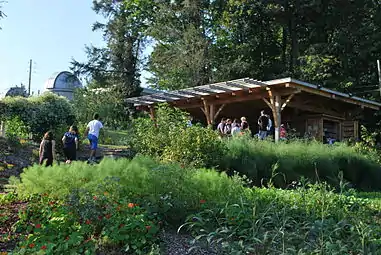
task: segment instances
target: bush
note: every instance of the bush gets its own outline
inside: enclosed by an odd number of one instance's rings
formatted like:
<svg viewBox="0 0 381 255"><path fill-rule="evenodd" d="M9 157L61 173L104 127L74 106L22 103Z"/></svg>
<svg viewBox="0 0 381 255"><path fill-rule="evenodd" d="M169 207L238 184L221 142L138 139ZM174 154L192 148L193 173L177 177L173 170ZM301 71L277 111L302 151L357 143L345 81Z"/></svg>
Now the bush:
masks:
<svg viewBox="0 0 381 255"><path fill-rule="evenodd" d="M34 140L39 141L47 130L52 130L56 133L64 128L66 128L74 123L75 119L71 106L67 99L64 98L51 93L45 93L40 96L27 98L17 97L7 97L3 99L4 106L5 110L0 118L7 120L8 125L7 129L12 131L17 130L18 135L25 136L25 132L30 132L33 136Z"/></svg>
<svg viewBox="0 0 381 255"><path fill-rule="evenodd" d="M54 198L66 198L73 190L84 189L91 193L96 192L100 184L111 177L115 180L115 185L110 185L107 191L111 194L116 193L142 204L146 205L169 221L177 221L185 218L189 211L194 210L200 206L200 200L205 200L211 203L216 203L234 200L243 193L242 180L235 178L230 178L226 174L204 169L197 170L181 167L175 164L161 164L151 159L143 157L137 157L130 161L125 159L117 160L106 159L97 165L90 165L80 162L74 162L69 165L57 165L47 168L36 165L27 169L20 175L20 179L11 178L11 184L16 186L16 192L22 198L27 198L32 195L45 193Z"/></svg>
<svg viewBox="0 0 381 255"><path fill-rule="evenodd" d="M210 129L206 129L199 126L187 127L188 114L177 109L162 104L157 110L156 117L156 128L153 121L148 118L140 118L134 121L133 126L133 130L132 147L142 154L155 156L167 161L172 161L197 167L213 167L219 165L224 154L224 145L218 138L218 134L214 131Z"/></svg>
<svg viewBox="0 0 381 255"><path fill-rule="evenodd" d="M377 189L381 189L381 168L377 161L357 152L355 148L340 144L330 146L315 142L309 142L297 141L286 143L274 143L266 141L260 141L252 139L233 139L227 141L227 152L224 158L224 168L232 171L236 171L247 176L255 181L255 185L261 185L263 178L267 182L271 179L277 187L286 187L293 181L298 181L302 177L306 178L312 181L326 181L337 187L340 182L339 174L342 170L345 180L356 186L356 188L367 190ZM271 178L276 174L276 178Z"/></svg>
<svg viewBox="0 0 381 255"><path fill-rule="evenodd" d="M106 190L101 193L99 188L97 195L89 194L84 191L73 191L69 198L63 201L56 201L51 199L46 196L36 196L30 201L26 210L20 213L20 219L16 225L17 231L21 231L28 236L20 241L16 250L17 254L37 254L39 251L50 254L94 254L100 251L108 253L127 251L133 254L146 254L150 251L151 247L157 240L157 234L159 229L157 220L149 216L146 210L140 207L126 198L120 198L116 201Z"/></svg>

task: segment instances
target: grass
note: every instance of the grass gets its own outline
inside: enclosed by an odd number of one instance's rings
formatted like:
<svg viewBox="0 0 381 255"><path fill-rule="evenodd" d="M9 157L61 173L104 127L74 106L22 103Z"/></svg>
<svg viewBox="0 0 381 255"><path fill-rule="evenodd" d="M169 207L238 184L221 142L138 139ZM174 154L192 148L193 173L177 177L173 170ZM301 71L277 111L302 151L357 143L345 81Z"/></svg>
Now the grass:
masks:
<svg viewBox="0 0 381 255"><path fill-rule="evenodd" d="M279 187L286 187L293 181L299 181L302 177L311 180L312 182L321 181L326 181L335 186L339 186L341 180L340 175L343 174L344 180L360 190L381 190L381 167L375 160L368 156L359 154L354 148L341 144L331 146L315 142L308 142L295 141L288 143L276 143L251 139L234 139L226 141L227 147L227 152L221 168L239 172L253 179L256 185L260 186L262 182L268 183L271 178L275 185Z"/></svg>

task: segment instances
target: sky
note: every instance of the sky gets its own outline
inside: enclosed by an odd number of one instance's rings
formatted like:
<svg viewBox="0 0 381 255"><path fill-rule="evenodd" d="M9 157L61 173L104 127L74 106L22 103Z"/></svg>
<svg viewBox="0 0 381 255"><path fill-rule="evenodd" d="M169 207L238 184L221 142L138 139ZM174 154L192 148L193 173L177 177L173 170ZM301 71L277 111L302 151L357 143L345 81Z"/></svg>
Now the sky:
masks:
<svg viewBox="0 0 381 255"><path fill-rule="evenodd" d="M43 91L45 82L53 73L61 71L69 71L70 63L71 59L74 58L79 61L87 60L84 51L85 45L103 46L103 40L100 32L93 32L91 28L92 24L96 21L102 20L102 17L97 15L92 9L92 0L7 0L2 9L7 16L0 20L0 61L0 93L12 86L23 83L26 87L28 83L29 60L32 59L32 75L31 90L37 93L38 90Z"/></svg>

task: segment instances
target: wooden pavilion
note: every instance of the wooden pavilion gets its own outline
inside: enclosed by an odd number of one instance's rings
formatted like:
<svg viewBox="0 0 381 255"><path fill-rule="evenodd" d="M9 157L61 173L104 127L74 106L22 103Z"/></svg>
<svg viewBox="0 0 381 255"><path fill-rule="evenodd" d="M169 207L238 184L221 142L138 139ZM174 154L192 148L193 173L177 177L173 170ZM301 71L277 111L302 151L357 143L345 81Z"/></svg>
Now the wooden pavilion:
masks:
<svg viewBox="0 0 381 255"><path fill-rule="evenodd" d="M166 102L175 107L188 111L193 117L210 125L214 125L219 117L239 118L244 115L249 121L250 127L256 127L260 111L268 109L268 113L272 112L272 117L275 129L275 140L279 141L279 128L282 123L288 123L302 135L307 134L314 137L322 142L324 137L329 137L337 140L341 140L353 138L357 139L359 134L358 127L358 121L364 117L365 112L380 110L381 103L354 96L350 94L343 93L305 82L290 78L286 78L267 81L260 81L249 78L235 80L210 84L174 91L160 92L138 97L128 98L127 102L133 103L137 108L148 111L152 119L155 120L155 104Z"/></svg>

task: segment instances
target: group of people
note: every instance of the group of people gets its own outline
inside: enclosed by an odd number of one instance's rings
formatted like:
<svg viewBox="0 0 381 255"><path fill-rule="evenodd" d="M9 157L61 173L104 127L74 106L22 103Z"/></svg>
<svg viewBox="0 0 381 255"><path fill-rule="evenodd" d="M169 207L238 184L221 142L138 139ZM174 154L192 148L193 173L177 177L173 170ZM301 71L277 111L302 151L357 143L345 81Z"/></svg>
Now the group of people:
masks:
<svg viewBox="0 0 381 255"><path fill-rule="evenodd" d="M218 124L217 129L221 137L230 136L235 136L249 131L249 127L248 122L247 122L245 117L242 117L240 123L237 118L232 121L231 119L222 118L220 123Z"/></svg>
<svg viewBox="0 0 381 255"><path fill-rule="evenodd" d="M236 119L232 120L230 119L222 118L220 122L217 127L217 130L221 137L228 137L232 136L241 135L250 131L249 125L245 117L241 117L241 123ZM258 126L258 132L256 135L260 140L264 140L267 137L273 133L273 128L272 121L269 115L266 114L264 110L262 110L257 122ZM284 125L285 124L281 124L280 129L280 139L285 141L286 137L286 129Z"/></svg>
<svg viewBox="0 0 381 255"><path fill-rule="evenodd" d="M79 147L79 132L77 126L71 126L68 131L64 134L62 138L63 148L63 152L66 159L66 163L70 164L73 161L77 159L77 151ZM54 139L53 131L49 131L45 133L45 134L40 144L39 155L39 165L51 166L53 165L53 161L56 160L56 143ZM95 114L93 120L88 123L85 132L85 136L89 140L90 144L90 156L88 160L89 163L95 163L95 158L96 152L98 145L99 131L103 128L103 124L99 120L99 114Z"/></svg>

